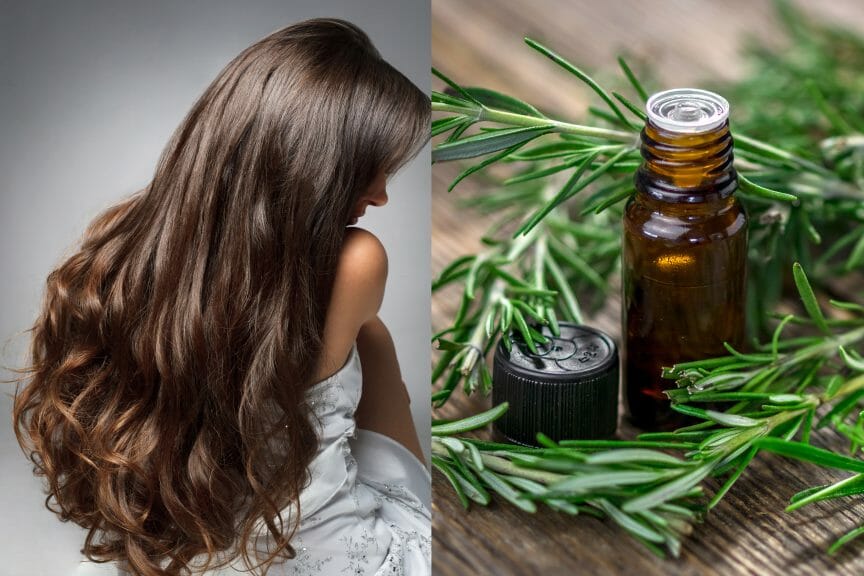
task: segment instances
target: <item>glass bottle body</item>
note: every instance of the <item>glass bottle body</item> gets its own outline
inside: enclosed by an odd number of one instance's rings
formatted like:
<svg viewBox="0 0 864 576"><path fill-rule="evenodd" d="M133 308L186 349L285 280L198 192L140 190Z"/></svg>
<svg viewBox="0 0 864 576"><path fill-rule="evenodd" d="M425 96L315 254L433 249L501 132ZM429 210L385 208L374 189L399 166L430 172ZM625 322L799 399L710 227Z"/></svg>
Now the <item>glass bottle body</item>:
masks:
<svg viewBox="0 0 864 576"><path fill-rule="evenodd" d="M732 144L727 123L710 133L682 135L663 131L649 123L642 134L644 163L636 175L636 193L625 208L622 261L625 396L633 424L646 429L670 429L685 423L679 414L673 411L663 391L675 386L674 381L661 378L662 368L683 362L728 354L722 343L726 342L740 349L745 339L747 216L734 194L737 183L732 163Z"/></svg>

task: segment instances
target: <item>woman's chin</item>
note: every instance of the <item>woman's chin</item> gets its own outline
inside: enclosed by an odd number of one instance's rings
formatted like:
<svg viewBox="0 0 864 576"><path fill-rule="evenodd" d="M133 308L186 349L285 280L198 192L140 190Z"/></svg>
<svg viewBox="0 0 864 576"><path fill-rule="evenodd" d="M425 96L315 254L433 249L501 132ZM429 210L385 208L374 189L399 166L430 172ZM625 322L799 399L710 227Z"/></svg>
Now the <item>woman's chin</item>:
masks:
<svg viewBox="0 0 864 576"><path fill-rule="evenodd" d="M359 219L356 216L349 221L348 225L356 225Z"/></svg>

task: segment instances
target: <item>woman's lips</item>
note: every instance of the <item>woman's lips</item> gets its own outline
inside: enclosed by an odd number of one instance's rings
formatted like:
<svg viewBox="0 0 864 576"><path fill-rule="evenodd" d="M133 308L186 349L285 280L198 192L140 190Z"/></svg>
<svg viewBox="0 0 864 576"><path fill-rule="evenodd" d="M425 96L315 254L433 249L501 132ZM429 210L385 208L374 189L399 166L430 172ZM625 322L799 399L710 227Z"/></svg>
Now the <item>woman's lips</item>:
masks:
<svg viewBox="0 0 864 576"><path fill-rule="evenodd" d="M359 214L355 214L351 219L349 222L349 226L357 223L359 219L365 215L365 207Z"/></svg>

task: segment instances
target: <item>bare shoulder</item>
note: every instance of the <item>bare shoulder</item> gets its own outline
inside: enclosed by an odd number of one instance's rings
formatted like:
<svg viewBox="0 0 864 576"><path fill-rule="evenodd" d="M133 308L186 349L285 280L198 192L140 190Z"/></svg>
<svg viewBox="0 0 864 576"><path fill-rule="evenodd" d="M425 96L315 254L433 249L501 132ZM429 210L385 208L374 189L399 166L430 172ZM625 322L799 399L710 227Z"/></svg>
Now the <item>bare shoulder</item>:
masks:
<svg viewBox="0 0 864 576"><path fill-rule="evenodd" d="M332 305L352 304L360 306L366 311L364 321L376 314L382 302L388 271L388 261L385 247L374 234L362 228L350 228L346 233L338 262L334 284ZM344 296L349 297L350 303L337 302L337 299Z"/></svg>
<svg viewBox="0 0 864 576"><path fill-rule="evenodd" d="M318 376L326 376L342 365L362 326L377 315L383 301L388 269L387 255L384 246L374 234L362 228L350 228L346 233L339 257L324 328L324 352Z"/></svg>
<svg viewBox="0 0 864 576"><path fill-rule="evenodd" d="M380 240L370 231L360 228L349 228L346 232L337 269L336 281L347 281L386 282L388 263L386 251Z"/></svg>

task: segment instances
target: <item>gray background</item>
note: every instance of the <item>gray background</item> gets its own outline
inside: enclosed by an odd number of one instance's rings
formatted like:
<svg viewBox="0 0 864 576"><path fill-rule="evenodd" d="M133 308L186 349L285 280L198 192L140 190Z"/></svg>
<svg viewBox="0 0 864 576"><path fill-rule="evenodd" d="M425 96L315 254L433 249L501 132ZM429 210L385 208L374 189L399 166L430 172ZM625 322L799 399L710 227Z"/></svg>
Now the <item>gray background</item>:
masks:
<svg viewBox="0 0 864 576"><path fill-rule="evenodd" d="M35 318L47 273L70 253L88 222L104 207L147 184L166 141L200 93L235 55L259 38L290 23L317 16L341 17L356 23L368 33L384 57L424 90L428 90L430 59L429 0L332 0L232 2L225 1L143 2L22 2L0 2L0 241L3 272L0 276L0 360L4 365L21 366L27 345L25 331ZM360 224L378 235L389 252L390 276L381 315L393 333L404 377L411 392L413 416L428 458L429 443L430 225L430 164L428 147L389 184L390 203L384 208L371 208ZM12 386L0 385L0 575L62 575L71 573L79 560L84 531L73 525L63 524L44 508L41 488L13 437L10 420Z"/></svg>

